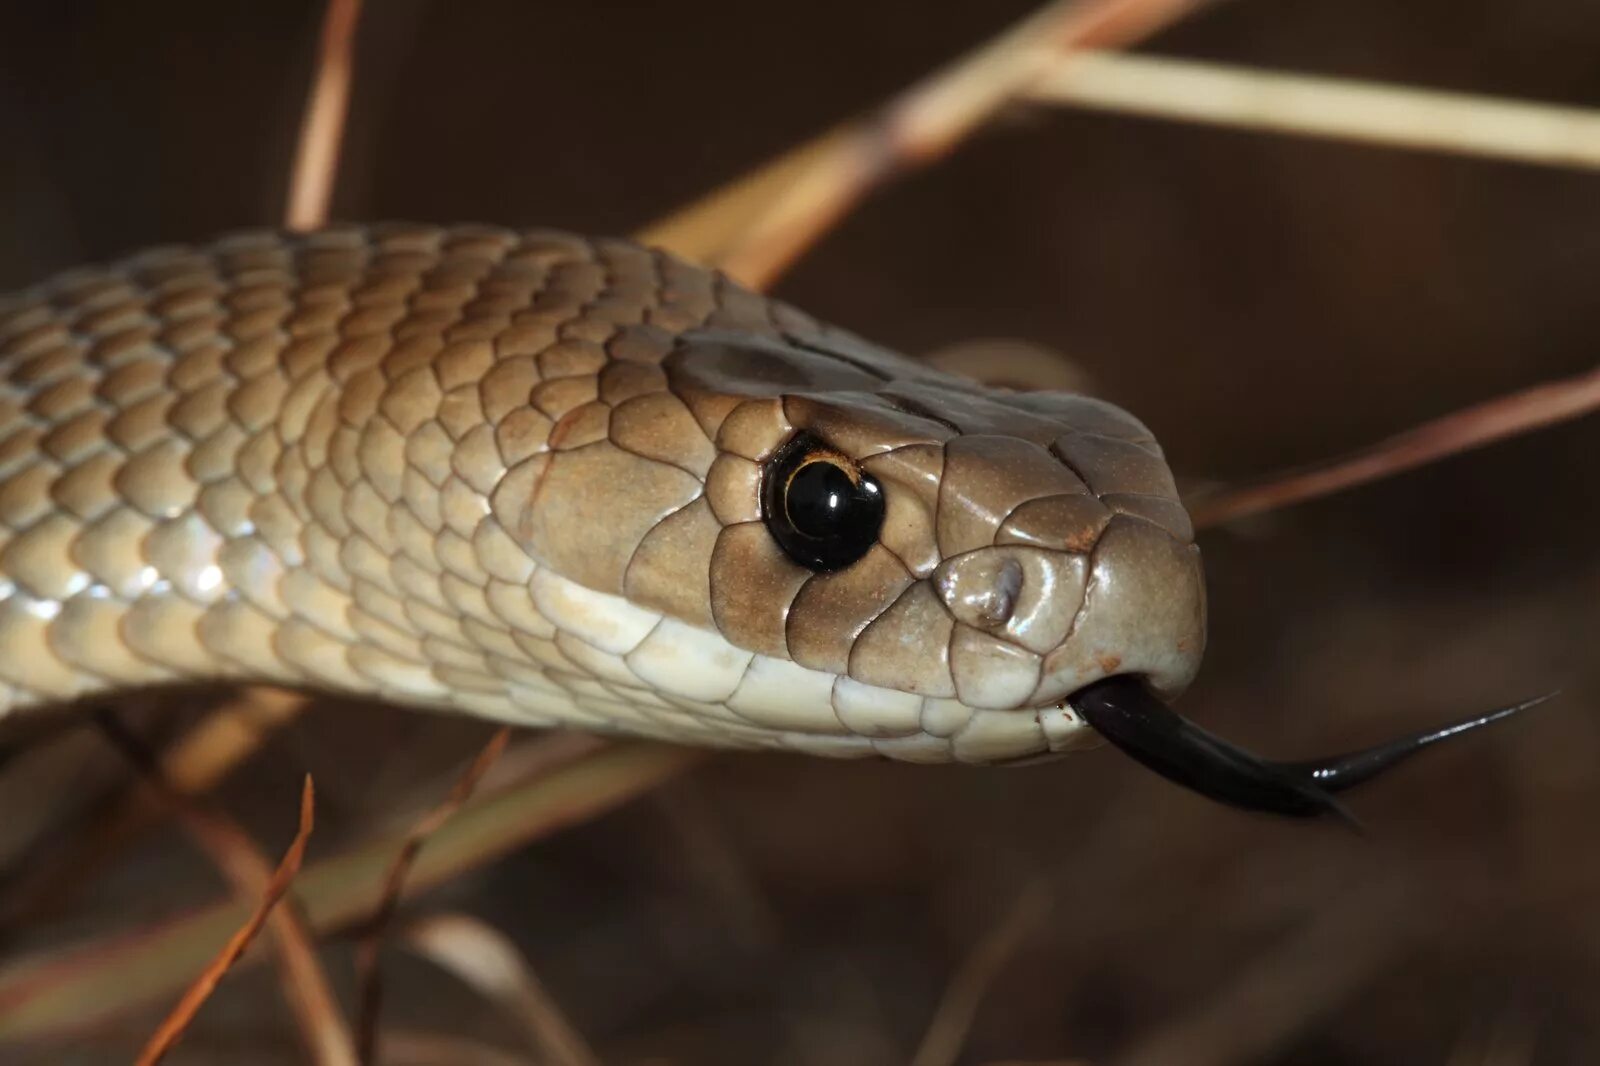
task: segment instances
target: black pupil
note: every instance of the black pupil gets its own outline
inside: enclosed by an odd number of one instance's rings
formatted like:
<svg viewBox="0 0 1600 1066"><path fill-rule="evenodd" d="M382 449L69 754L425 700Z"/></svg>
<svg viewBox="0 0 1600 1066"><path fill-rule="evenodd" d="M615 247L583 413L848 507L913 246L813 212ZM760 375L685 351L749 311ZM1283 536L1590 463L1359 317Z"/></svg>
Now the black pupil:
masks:
<svg viewBox="0 0 1600 1066"><path fill-rule="evenodd" d="M798 532L805 536L818 539L832 537L847 529L852 521L860 520L860 491L847 474L836 465L825 460L809 462L797 471L790 480L785 503L790 522Z"/></svg>
<svg viewBox="0 0 1600 1066"><path fill-rule="evenodd" d="M863 556L876 541L884 518L884 502L880 486L868 473L855 471L849 459L836 453L817 438L801 433L774 456L764 474L763 505L768 528L785 552L797 562L818 572L843 569Z"/></svg>

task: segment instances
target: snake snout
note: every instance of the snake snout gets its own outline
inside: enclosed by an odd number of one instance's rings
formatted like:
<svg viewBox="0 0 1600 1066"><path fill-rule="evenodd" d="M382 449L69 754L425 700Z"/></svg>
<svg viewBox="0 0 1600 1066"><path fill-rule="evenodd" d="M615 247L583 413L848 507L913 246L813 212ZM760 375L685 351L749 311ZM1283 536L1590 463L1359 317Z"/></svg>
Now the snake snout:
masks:
<svg viewBox="0 0 1600 1066"><path fill-rule="evenodd" d="M1157 525L1128 515L1113 518L1085 562L1084 585L1077 610L1066 629L1045 658L1042 680L1033 705L1060 700L1094 682L1119 674L1142 678L1165 699L1181 693L1198 671L1205 645L1205 594L1198 549L1178 540Z"/></svg>
<svg viewBox="0 0 1600 1066"><path fill-rule="evenodd" d="M1197 551L1150 522L1128 516L1114 517L1089 553L1021 544L999 544L971 550L944 560L932 574L931 587L956 626L950 658L960 698L982 707L1024 709L1043 707L1108 676L1127 674L1145 677L1165 696L1179 693L1197 670L1204 644L1204 598Z"/></svg>

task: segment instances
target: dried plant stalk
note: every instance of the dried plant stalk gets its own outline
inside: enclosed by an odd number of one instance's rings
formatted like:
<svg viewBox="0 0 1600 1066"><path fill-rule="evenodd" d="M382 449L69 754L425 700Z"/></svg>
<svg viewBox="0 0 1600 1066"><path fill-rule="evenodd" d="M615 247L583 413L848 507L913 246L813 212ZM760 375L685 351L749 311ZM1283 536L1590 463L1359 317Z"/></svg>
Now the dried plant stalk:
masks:
<svg viewBox="0 0 1600 1066"><path fill-rule="evenodd" d="M1196 527L1212 526L1338 492L1387 477L1506 438L1580 417L1600 408L1600 368L1570 378L1543 384L1481 403L1425 423L1348 456L1274 477L1254 486L1220 491L1192 502L1190 508Z"/></svg>
<svg viewBox="0 0 1600 1066"><path fill-rule="evenodd" d="M1547 165L1600 168L1600 113L1587 109L1504 100L1480 95L1436 91L1383 83L1269 72L1212 63L1084 51L1063 58L1027 91L1033 101L1202 123L1504 159Z"/></svg>
<svg viewBox="0 0 1600 1066"><path fill-rule="evenodd" d="M523 1028L541 1061L558 1066L599 1066L599 1059L509 939L488 924L466 915L441 913L408 925L403 938L407 947L449 971L498 1004Z"/></svg>
<svg viewBox="0 0 1600 1066"><path fill-rule="evenodd" d="M303 116L290 182L285 224L290 230L310 230L326 224L338 170L340 149L348 108L352 80L354 36L361 8L360 0L328 0L323 24L313 82Z"/></svg>
<svg viewBox="0 0 1600 1066"><path fill-rule="evenodd" d="M289 889L301 866L306 845L314 825L314 791L312 781L308 774L303 786L297 832L284 856L263 887L259 902L240 928L236 930L223 949L196 979L155 1032L136 1060L137 1066L156 1066L181 1038L194 1018L225 975L243 954Z"/></svg>
<svg viewBox="0 0 1600 1066"><path fill-rule="evenodd" d="M1048 72L1064 51L1081 47L1115 47L1133 43L1203 5L1208 0L1056 0L964 58L909 89L875 113L823 135L645 229L640 239L724 270L749 286L767 289L783 271L873 189L902 172L940 159L998 110Z"/></svg>
<svg viewBox="0 0 1600 1066"><path fill-rule="evenodd" d="M510 738L510 727L502 727L491 739L461 774L444 801L421 818L403 841L386 876L382 897L357 947L356 960L359 1005L358 1046L360 1061L368 1065L376 1061L377 1027L381 1004L380 957L384 937L398 908L408 874L423 845L470 798L478 783L503 752Z"/></svg>
<svg viewBox="0 0 1600 1066"><path fill-rule="evenodd" d="M225 876L241 899L265 898L274 880L274 872L256 842L233 820L177 791L163 776L154 755L111 714L99 715L101 728L139 770L142 781L168 805L186 831ZM356 1066L355 1046L304 921L293 907L269 908L280 983L310 1053L318 1066ZM308 778L303 790L302 809L309 800L311 786Z"/></svg>
<svg viewBox="0 0 1600 1066"><path fill-rule="evenodd" d="M182 988L211 956L215 946L247 919L248 907L231 901L188 912L135 931L32 957L13 957L0 962L0 1045L71 1031L153 1002ZM413 891L437 885L556 830L591 819L691 768L707 757L703 751L633 741L612 744L532 780L472 799L436 833L417 857L408 879ZM402 834L370 841L308 867L296 881L296 893L310 929L319 936L363 920L378 904Z"/></svg>

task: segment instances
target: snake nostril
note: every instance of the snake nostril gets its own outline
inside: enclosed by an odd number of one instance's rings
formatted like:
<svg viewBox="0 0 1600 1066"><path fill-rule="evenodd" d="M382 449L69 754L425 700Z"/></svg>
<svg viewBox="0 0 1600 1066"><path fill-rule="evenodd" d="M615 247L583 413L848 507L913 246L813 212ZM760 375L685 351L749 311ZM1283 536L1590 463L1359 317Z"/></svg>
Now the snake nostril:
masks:
<svg viewBox="0 0 1600 1066"><path fill-rule="evenodd" d="M958 620L979 629L997 629L1007 624L1015 613L1023 586L1023 568L1016 559L1007 557L999 560L986 559L977 565L942 567L936 578L937 592Z"/></svg>

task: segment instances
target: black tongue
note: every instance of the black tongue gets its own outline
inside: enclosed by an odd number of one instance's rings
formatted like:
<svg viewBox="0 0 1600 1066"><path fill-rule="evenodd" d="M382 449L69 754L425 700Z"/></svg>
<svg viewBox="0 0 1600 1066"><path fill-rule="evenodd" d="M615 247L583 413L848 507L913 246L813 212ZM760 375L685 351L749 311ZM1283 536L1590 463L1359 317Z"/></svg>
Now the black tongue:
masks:
<svg viewBox="0 0 1600 1066"><path fill-rule="evenodd" d="M1132 758L1174 782L1217 801L1240 808L1294 817L1314 817L1329 813L1355 826L1355 822L1331 794L1367 781L1424 748L1495 722L1549 699L1550 695L1343 756L1299 762L1276 762L1262 759L1192 724L1154 696L1134 677L1114 677L1083 688L1070 698L1071 705L1095 729Z"/></svg>
<svg viewBox="0 0 1600 1066"><path fill-rule="evenodd" d="M1559 693L1551 692L1519 703L1344 755L1320 759L1275 764L1295 775L1309 777L1328 792L1337 792L1363 783L1430 746L1476 730L1553 699Z"/></svg>

